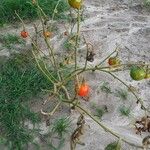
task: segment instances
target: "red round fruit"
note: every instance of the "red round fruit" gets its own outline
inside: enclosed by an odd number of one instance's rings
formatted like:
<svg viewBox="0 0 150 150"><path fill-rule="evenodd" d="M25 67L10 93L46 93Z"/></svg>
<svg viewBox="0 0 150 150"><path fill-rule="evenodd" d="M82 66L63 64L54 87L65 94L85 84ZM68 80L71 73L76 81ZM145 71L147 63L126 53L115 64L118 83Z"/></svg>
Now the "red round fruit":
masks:
<svg viewBox="0 0 150 150"><path fill-rule="evenodd" d="M87 96L89 95L90 89L89 84L88 86L85 82L83 85L82 83L79 87L78 91L78 95L82 97Z"/></svg>
<svg viewBox="0 0 150 150"><path fill-rule="evenodd" d="M20 31L22 32L20 33L23 38L27 38L29 34L29 33L23 30L24 31Z"/></svg>

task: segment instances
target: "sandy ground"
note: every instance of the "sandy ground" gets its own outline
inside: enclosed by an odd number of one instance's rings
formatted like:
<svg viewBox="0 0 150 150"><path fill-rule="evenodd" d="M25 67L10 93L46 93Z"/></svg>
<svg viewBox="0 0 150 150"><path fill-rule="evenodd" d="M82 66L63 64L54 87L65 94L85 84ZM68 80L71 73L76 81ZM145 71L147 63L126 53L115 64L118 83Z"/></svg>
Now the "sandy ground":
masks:
<svg viewBox="0 0 150 150"><path fill-rule="evenodd" d="M94 65L99 62L114 50L117 44L119 44L121 48L120 57L125 62L132 61L130 62L143 61L150 63L150 13L144 8L140 5L142 1L138 0L117 0L85 0L85 19L82 23L81 31L85 31L81 33L83 33L87 41L93 44L95 53L96 54L95 59L93 63L89 63L89 65ZM129 141L133 143L138 145L142 145L142 140L148 133L140 135L136 135L134 130L133 123L136 119L141 117L145 113L141 111L140 106L136 104L136 100L133 95L129 92L128 99L125 103L125 105L131 107L131 114L129 117L125 117L121 116L118 112L119 107L124 104L120 99L113 94L106 94L99 89L103 82L105 81L110 83L110 86L113 92L121 87L121 89L128 90L116 80L110 76L103 73L94 72L96 73L89 73L85 74L87 82L88 82L92 89L90 97L90 103L84 102L83 103L84 106L90 108L94 102L97 106L107 105L108 109L108 113L103 116L101 122ZM85 144L85 146L77 145L77 150L104 150L107 144L116 140L112 135L106 132L88 117L86 117L86 122L87 126L85 132L85 133L81 139ZM121 79L130 85L134 86L139 89L137 94L144 100L144 104L150 107L150 81L148 80L136 82L130 79L128 71L116 73L116 75ZM64 39L58 36L54 36L52 40L54 44L57 43L56 48L60 48L62 43ZM73 121L73 126L75 126L78 115L75 111L70 116ZM123 143L123 150L138 150L138 149ZM48 128L45 127L45 122L40 126L46 134ZM1 50L0 55L9 55L9 51ZM69 139L68 139L63 150L69 150ZM19 33L19 31L16 27L16 29L10 29L10 32L15 33ZM80 57L79 60L82 65L84 57ZM26 45L30 47L30 41L28 41ZM57 113L58 116L64 112L63 108L61 113ZM60 30L60 32L64 32L63 26ZM29 30L33 29L29 23ZM64 113L64 115L68 115L68 113ZM43 150L47 149L43 147Z"/></svg>

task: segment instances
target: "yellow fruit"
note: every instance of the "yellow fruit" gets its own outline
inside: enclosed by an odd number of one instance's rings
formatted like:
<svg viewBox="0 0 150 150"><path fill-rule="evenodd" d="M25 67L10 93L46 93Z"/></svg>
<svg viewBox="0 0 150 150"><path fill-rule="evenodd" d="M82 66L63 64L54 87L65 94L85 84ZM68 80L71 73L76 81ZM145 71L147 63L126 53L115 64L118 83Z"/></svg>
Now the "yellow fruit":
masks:
<svg viewBox="0 0 150 150"><path fill-rule="evenodd" d="M146 73L145 79L149 79L150 77L150 73L148 73L147 75Z"/></svg>
<svg viewBox="0 0 150 150"><path fill-rule="evenodd" d="M68 0L69 5L73 8L78 9L80 9L82 4L82 0Z"/></svg>

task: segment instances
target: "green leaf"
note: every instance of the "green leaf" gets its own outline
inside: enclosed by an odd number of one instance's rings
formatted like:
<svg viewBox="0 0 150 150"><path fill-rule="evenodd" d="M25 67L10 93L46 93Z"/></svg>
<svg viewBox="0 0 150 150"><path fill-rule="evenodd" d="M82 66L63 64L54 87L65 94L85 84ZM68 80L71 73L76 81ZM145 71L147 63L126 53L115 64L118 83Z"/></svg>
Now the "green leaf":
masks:
<svg viewBox="0 0 150 150"><path fill-rule="evenodd" d="M105 149L106 150L121 150L121 145L120 140L117 142L113 142L107 145Z"/></svg>

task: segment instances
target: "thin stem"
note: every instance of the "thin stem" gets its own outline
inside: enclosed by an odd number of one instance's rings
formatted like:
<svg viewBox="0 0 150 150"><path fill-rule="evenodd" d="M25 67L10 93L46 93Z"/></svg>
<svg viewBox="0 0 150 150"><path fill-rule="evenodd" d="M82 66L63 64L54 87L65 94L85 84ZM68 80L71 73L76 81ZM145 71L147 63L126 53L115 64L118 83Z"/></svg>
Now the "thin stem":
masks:
<svg viewBox="0 0 150 150"><path fill-rule="evenodd" d="M103 60L96 66L98 66L102 65L107 59L115 53L117 52L118 47L110 54Z"/></svg>
<svg viewBox="0 0 150 150"><path fill-rule="evenodd" d="M47 37L44 38L44 39L49 51L49 55L51 56L52 54L53 61L51 60L54 64L55 67L54 67L56 70L57 66L54 54L53 49L53 47L52 49L47 39ZM38 7L40 12L40 19L42 23L43 31L44 33L45 31L44 22L43 21L41 13L45 16L44 17L46 16L41 7L37 4Z"/></svg>
<svg viewBox="0 0 150 150"><path fill-rule="evenodd" d="M70 100L71 99L68 91L66 87L64 86L62 86L62 88L64 91L67 99Z"/></svg>
<svg viewBox="0 0 150 150"><path fill-rule="evenodd" d="M44 37L44 39L49 51L50 58L51 57L51 56L51 54L53 59L52 60L50 59L54 66L55 70L57 68L56 61L55 59L53 50L50 45L48 41L47 37ZM41 14L42 13L41 10L43 9L40 9L40 19L42 23L43 31L44 33L45 31L45 29L43 20Z"/></svg>
<svg viewBox="0 0 150 150"><path fill-rule="evenodd" d="M15 9L15 13L19 19L21 21L23 26L23 30L25 31L25 26L24 22L16 11Z"/></svg>
<svg viewBox="0 0 150 150"><path fill-rule="evenodd" d="M131 93L134 95L137 100L137 102L140 102L142 109L144 109L146 111L150 112L148 109L147 111L147 108L143 105L143 101L139 98L138 97L132 89L124 82L116 76L109 71L105 70L103 70L102 66L101 68L97 68L97 66L94 70L96 70L108 73L109 74L115 78L119 81L129 89L130 89ZM84 68L80 69L79 69L74 72L74 74L72 73L65 81L65 83L68 79L69 80L75 76L76 76L82 73L83 72L92 70L93 71L93 68L88 68L85 70L82 69ZM65 84L63 81L62 84ZM78 71L80 72L77 72Z"/></svg>
<svg viewBox="0 0 150 150"><path fill-rule="evenodd" d="M40 51L45 57L47 55L44 53L43 52L39 47L38 49L38 46L33 40L30 36L29 34L29 36L31 40L33 45L39 53L40 55ZM50 61L53 67L53 63L51 59L50 60Z"/></svg>
<svg viewBox="0 0 150 150"><path fill-rule="evenodd" d="M131 86L129 86L123 81L115 75L108 71L104 70L100 70L100 71L105 72L109 74L119 81L129 89L130 89L131 93L134 95L137 100L137 104L139 101L141 105L141 108L145 110L146 111L150 112L150 110L146 110L148 109L143 105L143 102L135 93L130 87Z"/></svg>
<svg viewBox="0 0 150 150"><path fill-rule="evenodd" d="M51 116L55 113L62 102L58 102L58 104L54 107L52 111L48 113L44 112L42 108L41 110L41 112L43 115L47 115Z"/></svg>
<svg viewBox="0 0 150 150"><path fill-rule="evenodd" d="M48 74L47 76L47 72L46 74L44 70L43 70L36 57L36 55L32 49L32 53L38 66L41 71L53 85L54 83L54 82L49 76Z"/></svg>
<svg viewBox="0 0 150 150"><path fill-rule="evenodd" d="M69 16L71 17L70 25L71 23L70 32L69 34L71 35L76 24L76 19L75 21L73 17L72 16L72 15L71 8L69 12L70 12Z"/></svg>
<svg viewBox="0 0 150 150"><path fill-rule="evenodd" d="M86 114L94 121L106 131L110 133L116 137L120 139L122 139L122 142L123 140L126 144L127 143L132 146L139 148L144 148L142 146L138 146L133 143L131 143L125 139L121 137L116 133L114 131L107 127L96 119L93 115L86 111L85 109L78 105L75 106L78 107L80 109Z"/></svg>
<svg viewBox="0 0 150 150"><path fill-rule="evenodd" d="M45 68L48 74L46 75L49 76L50 75L57 82L56 78L54 78L54 76L52 76L48 69L47 69L46 64L44 63L44 61L42 61L44 65L44 68ZM32 44L33 44L34 48L36 48L36 50L40 51L36 44L32 41ZM36 57L36 54L34 53L34 57L38 61L37 57ZM43 57L39 55L40 57ZM34 51L32 52L33 53ZM31 37L30 37L31 38ZM31 40L32 40L32 39ZM39 65L40 65L40 64Z"/></svg>
<svg viewBox="0 0 150 150"><path fill-rule="evenodd" d="M58 0L58 1L54 9L52 16L52 20L51 21L53 22L56 12L57 14L57 9L59 4L61 0ZM51 32L52 27L52 23L51 22L50 30Z"/></svg>
<svg viewBox="0 0 150 150"><path fill-rule="evenodd" d="M76 38L75 51L75 71L77 68L77 55L78 43L80 31L80 9L78 9L77 23L77 33Z"/></svg>
<svg viewBox="0 0 150 150"><path fill-rule="evenodd" d="M51 47L46 37L45 40L47 46L51 53L53 60L55 68L57 71L57 66L58 68L54 54L53 48Z"/></svg>
<svg viewBox="0 0 150 150"><path fill-rule="evenodd" d="M46 15L41 7L40 7L38 3L37 2L37 6L41 13L43 14L45 20L46 18L47 20L47 15Z"/></svg>
<svg viewBox="0 0 150 150"><path fill-rule="evenodd" d="M102 70L106 69L106 71L111 68L113 67L109 66L99 67L96 65L95 67L87 68L86 69L82 68L77 69L73 71L65 77L64 81L63 82L63 83L67 81L75 76L80 74L84 72L91 71ZM124 66L140 65L143 65L144 66L148 64L134 63L129 63L127 64L123 64L115 65L116 69L117 68Z"/></svg>
<svg viewBox="0 0 150 150"><path fill-rule="evenodd" d="M84 108L77 104L75 106L85 113L87 115L95 122L102 128L107 132L111 133L111 134L119 139L120 139L126 143L127 143L132 146L139 148L144 148L142 146L138 146L132 143L131 143L124 138L123 139L120 135L119 137L119 134L118 134L112 130L102 123L98 121L95 117ZM64 103L74 104L73 105L75 104L73 103L72 102L63 100Z"/></svg>
<svg viewBox="0 0 150 150"><path fill-rule="evenodd" d="M88 61L87 62L88 52L89 54L88 48L89 50L88 44L83 34L83 38L85 42L87 51L86 54L86 58L84 67L84 71L86 69Z"/></svg>

